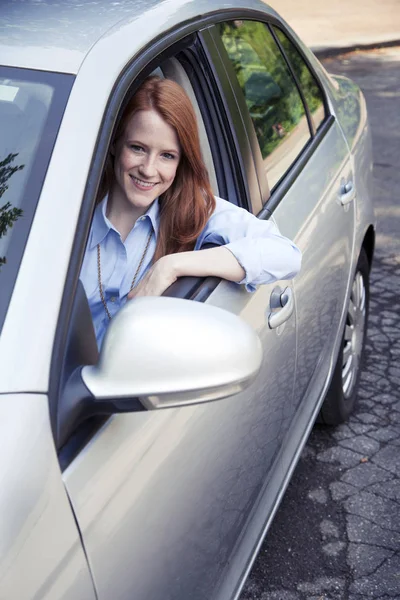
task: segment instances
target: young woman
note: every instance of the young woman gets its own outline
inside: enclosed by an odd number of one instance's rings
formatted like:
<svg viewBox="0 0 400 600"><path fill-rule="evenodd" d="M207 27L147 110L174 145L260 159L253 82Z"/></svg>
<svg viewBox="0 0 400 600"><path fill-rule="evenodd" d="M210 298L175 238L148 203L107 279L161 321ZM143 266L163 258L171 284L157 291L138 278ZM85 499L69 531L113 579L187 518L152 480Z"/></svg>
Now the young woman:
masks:
<svg viewBox="0 0 400 600"><path fill-rule="evenodd" d="M281 235L273 222L259 220L245 210L213 196L201 153L195 113L186 92L175 82L152 76L143 83L126 108L117 129L108 159L91 228L81 273L81 277L91 309L99 348L109 322L128 299L138 296L160 295L180 276L216 276L245 285L252 292L257 285L294 277L300 269L301 253L292 242ZM200 250L205 243L218 243L218 247Z"/></svg>

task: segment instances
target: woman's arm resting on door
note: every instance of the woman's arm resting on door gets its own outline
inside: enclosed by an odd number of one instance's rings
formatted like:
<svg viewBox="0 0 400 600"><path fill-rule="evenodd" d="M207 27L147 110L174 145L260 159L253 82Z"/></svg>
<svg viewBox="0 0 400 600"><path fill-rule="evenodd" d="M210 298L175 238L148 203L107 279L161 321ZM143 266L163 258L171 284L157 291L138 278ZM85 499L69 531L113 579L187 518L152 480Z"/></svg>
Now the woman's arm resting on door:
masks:
<svg viewBox="0 0 400 600"><path fill-rule="evenodd" d="M281 234L273 221L259 219L247 211L217 197L217 207L197 241L195 251L178 253L165 256L158 260L149 270L134 290L127 297L151 295L160 295L181 276L207 277L214 276L245 285L248 291L254 291L258 285L265 284L282 279L291 279L299 272L301 265L301 252L293 242ZM211 243L218 247L201 250L201 246Z"/></svg>
<svg viewBox="0 0 400 600"><path fill-rule="evenodd" d="M130 298L141 296L149 296L160 295L173 283L180 277L185 276L203 277L208 276L216 276L230 281L239 282L245 277L245 271L232 253L225 246L222 246L199 251L184 252L168 255L163 257L156 262L149 270L138 285L127 297Z"/></svg>

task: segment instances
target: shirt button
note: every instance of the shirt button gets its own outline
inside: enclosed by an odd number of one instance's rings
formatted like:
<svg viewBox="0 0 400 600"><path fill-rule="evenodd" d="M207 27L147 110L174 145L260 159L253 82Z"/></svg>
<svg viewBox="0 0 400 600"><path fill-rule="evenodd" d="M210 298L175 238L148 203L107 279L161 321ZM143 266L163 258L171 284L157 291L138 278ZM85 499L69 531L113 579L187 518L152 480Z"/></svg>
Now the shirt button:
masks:
<svg viewBox="0 0 400 600"><path fill-rule="evenodd" d="M116 297L114 296L113 295L110 299L113 304L116 300Z"/></svg>

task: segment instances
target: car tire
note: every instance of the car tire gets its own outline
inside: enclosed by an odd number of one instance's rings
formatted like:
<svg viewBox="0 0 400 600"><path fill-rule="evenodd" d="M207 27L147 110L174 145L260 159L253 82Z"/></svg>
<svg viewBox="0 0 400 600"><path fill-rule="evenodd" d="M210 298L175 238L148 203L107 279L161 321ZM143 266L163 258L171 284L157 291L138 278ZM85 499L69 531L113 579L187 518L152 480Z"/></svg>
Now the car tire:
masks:
<svg viewBox="0 0 400 600"><path fill-rule="evenodd" d="M337 425L347 420L355 405L357 390L363 362L369 309L369 277L370 267L366 252L362 249L358 261L347 306L347 313L345 326L342 338L341 346L333 374L332 380L318 418L319 422L329 425Z"/></svg>

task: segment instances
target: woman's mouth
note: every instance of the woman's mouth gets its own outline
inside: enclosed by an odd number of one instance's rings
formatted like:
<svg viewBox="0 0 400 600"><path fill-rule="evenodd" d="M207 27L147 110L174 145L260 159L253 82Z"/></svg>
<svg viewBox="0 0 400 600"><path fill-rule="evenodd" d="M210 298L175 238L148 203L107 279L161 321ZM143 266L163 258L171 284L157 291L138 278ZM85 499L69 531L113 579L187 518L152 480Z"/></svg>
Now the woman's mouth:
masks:
<svg viewBox="0 0 400 600"><path fill-rule="evenodd" d="M130 175L131 178L136 187L140 189L142 191L148 191L153 189L157 184L157 182L147 182L140 179L132 175Z"/></svg>

